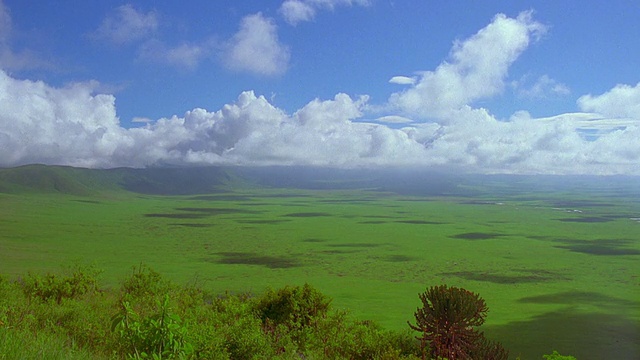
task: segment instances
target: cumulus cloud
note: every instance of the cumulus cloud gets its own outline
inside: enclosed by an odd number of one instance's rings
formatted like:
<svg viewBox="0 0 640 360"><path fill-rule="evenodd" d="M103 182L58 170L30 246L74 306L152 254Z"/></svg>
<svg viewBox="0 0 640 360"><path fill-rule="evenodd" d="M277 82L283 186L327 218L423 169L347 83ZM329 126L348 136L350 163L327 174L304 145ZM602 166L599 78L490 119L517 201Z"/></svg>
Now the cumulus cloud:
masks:
<svg viewBox="0 0 640 360"><path fill-rule="evenodd" d="M257 96L251 91L242 93L236 101L214 112L198 108L177 116L157 120L141 119L146 125L140 128L127 129L121 126L115 110L115 98L111 95L94 93L99 84L92 82L72 84L57 89L41 82L14 79L0 70L0 167L32 163L60 164L85 167L145 166L163 164L307 165L349 167L400 165L420 166L441 165L477 172L542 173L640 174L637 164L640 156L640 127L631 125L616 129L592 139L586 139L578 130L585 122L596 121L584 113L570 114L558 118L532 119L527 112L518 112L507 122L497 120L485 110L464 106L454 112L459 121L449 124L423 123L397 129L378 123L362 122L368 99L365 95L356 99L342 93L329 100L315 99L291 115L274 106L263 96Z"/></svg>
<svg viewBox="0 0 640 360"><path fill-rule="evenodd" d="M304 21L311 21L315 16L319 9L325 9L332 10L337 6L350 6L355 5L366 6L370 5L371 0L285 0L282 4L279 10L280 13L289 24L294 25Z"/></svg>
<svg viewBox="0 0 640 360"><path fill-rule="evenodd" d="M640 124L640 82L635 87L624 84L617 84L614 88L603 94L595 96L588 94L580 97L577 102L581 110L599 113L607 117L620 118L629 118L636 119Z"/></svg>
<svg viewBox="0 0 640 360"><path fill-rule="evenodd" d="M114 12L106 17L95 32L94 36L101 39L105 39L115 44L120 45L137 41L148 37L154 33L158 28L159 24L158 14L154 11L150 11L145 13L136 9L130 4L125 4L116 8Z"/></svg>
<svg viewBox="0 0 640 360"><path fill-rule="evenodd" d="M515 18L510 18L502 14L497 14L491 23L467 40L455 44L450 55L450 60L439 65L436 70L423 72L416 84L402 92L392 94L389 100L390 105L403 112L424 118L434 118L442 120L450 118L451 112L477 100L489 97L499 93L503 90L509 67L527 47L532 39L539 37L546 30L543 25L533 20L531 12L522 12Z"/></svg>
<svg viewBox="0 0 640 360"><path fill-rule="evenodd" d="M124 128L116 115L114 95L100 94L101 85L93 81L53 87L43 82L17 79L0 70L0 167L33 163L57 164L91 167L143 166L166 164L307 165L345 167L398 166L441 166L481 173L611 174L640 174L640 130L637 98L640 86L618 85L600 96L586 95L577 100L581 111L540 119L533 118L525 111L516 112L508 121L499 121L486 109L472 107L472 101L498 94L504 85L507 68L543 27L532 20L529 13L523 13L514 20L498 15L491 24L469 39L456 45L449 61L422 75L409 89L391 96L396 110L369 123L371 105L367 96L354 97L341 93L330 99L315 99L291 114L279 109L263 96L247 91L240 94L236 100L215 111L197 108L185 113L155 120L138 118L140 128ZM244 19L243 25L250 29L265 27L275 34L275 25L257 13ZM235 46L255 35L249 30L248 34L234 37ZM412 115L437 118L435 122L414 122Z"/></svg>
<svg viewBox="0 0 640 360"><path fill-rule="evenodd" d="M243 17L239 30L228 43L225 56L226 63L229 68L240 71L245 71L261 75L278 75L284 73L287 69L290 56L290 52L287 46L280 44L277 33L277 27L271 19L265 17L260 13Z"/></svg>

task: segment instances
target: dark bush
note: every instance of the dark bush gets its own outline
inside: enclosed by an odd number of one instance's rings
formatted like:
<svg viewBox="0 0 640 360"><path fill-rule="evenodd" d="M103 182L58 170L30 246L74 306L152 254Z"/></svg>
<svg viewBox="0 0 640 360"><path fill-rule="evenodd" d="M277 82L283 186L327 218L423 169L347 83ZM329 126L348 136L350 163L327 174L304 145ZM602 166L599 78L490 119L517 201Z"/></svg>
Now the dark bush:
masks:
<svg viewBox="0 0 640 360"><path fill-rule="evenodd" d="M482 333L475 328L484 323L488 309L486 303L480 296L465 289L442 285L431 287L425 292L419 295L423 305L414 313L416 324L408 323L412 329L423 333L418 338L422 345L423 359L426 358L426 351L428 347L430 355L435 358L446 358L450 360L465 359L506 359L508 354L500 344L487 341Z"/></svg>

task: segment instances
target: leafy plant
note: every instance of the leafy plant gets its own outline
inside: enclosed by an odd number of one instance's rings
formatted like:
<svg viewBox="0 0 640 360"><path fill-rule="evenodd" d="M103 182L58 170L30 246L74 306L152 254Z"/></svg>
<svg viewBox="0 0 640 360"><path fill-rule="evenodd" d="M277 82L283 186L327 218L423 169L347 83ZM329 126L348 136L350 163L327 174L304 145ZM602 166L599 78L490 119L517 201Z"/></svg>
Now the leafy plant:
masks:
<svg viewBox="0 0 640 360"><path fill-rule="evenodd" d="M565 356L558 353L558 351L554 350L552 354L548 355L543 355L543 358L546 360L576 360L576 358L572 356Z"/></svg>
<svg viewBox="0 0 640 360"><path fill-rule="evenodd" d="M142 359L147 358L157 359L183 357L193 352L193 347L185 341L186 331L179 316L170 312L169 303L169 297L165 296L162 302L158 301L158 312L152 316L141 319L128 302L122 302L122 310L112 318L112 331L116 332L124 342L129 356Z"/></svg>
<svg viewBox="0 0 640 360"><path fill-rule="evenodd" d="M27 277L22 280L22 287L26 297L39 299L43 301L54 300L57 304L61 303L62 299L70 299L87 293L96 291L97 287L98 275L102 272L91 266L80 266L78 265L67 271L69 274L64 275L49 273L45 275L41 275L29 273Z"/></svg>

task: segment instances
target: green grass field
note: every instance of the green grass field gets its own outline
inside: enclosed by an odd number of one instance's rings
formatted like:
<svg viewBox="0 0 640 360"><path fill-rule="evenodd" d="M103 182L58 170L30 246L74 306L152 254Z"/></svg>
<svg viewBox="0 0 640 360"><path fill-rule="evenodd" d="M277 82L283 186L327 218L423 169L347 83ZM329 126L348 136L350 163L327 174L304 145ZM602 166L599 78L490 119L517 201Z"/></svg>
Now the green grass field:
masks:
<svg viewBox="0 0 640 360"><path fill-rule="evenodd" d="M486 300L490 310L484 329L488 336L502 342L514 358L537 359L554 349L584 359L628 359L640 357L640 202L631 194L574 191L550 192L540 190L524 193L497 183L475 184L470 196L400 195L396 193L362 190L314 190L250 187L211 194L171 196L155 196L116 191L84 196L49 193L0 194L0 273L15 277L28 272L57 271L61 265L94 263L103 270L104 283L113 286L142 262L175 282L198 282L210 290L261 293L267 288L309 283L334 299L333 306L349 309L357 318L375 320L388 329L404 329L419 303L417 294L432 285L447 284L477 292Z"/></svg>

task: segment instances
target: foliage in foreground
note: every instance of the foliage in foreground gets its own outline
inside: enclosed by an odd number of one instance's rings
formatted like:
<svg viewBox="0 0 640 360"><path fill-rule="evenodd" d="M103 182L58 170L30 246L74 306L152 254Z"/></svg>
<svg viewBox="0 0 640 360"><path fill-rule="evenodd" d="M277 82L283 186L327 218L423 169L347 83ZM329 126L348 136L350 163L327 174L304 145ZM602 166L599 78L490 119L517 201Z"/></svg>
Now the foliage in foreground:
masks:
<svg viewBox="0 0 640 360"><path fill-rule="evenodd" d="M257 298L248 294L211 294L194 285L176 286L151 269L140 265L117 289L104 290L98 287L98 271L92 267L74 267L60 274L32 275L13 281L0 277L0 359L302 359L416 359L429 357L435 359L506 359L507 353L499 343L489 341L473 327L483 324L487 311L486 304L478 295L465 290L446 286L432 287L419 296L424 305L415 312L416 324L409 327L422 333L417 342L410 330L399 332L386 331L371 321L358 321L345 312L332 308L330 299L308 284L267 291ZM544 359L575 359L554 353Z"/></svg>
<svg viewBox="0 0 640 360"><path fill-rule="evenodd" d="M117 289L103 290L96 285L99 272L89 267L77 267L61 274L29 275L16 281L0 278L0 359L28 358L67 359L201 359L403 359L414 358L419 350L409 331L403 332L386 331L373 323L358 321L345 312L333 309L328 298L308 284L269 291L259 297L243 294L213 295L196 286L177 286L165 280L157 272L140 265Z"/></svg>

